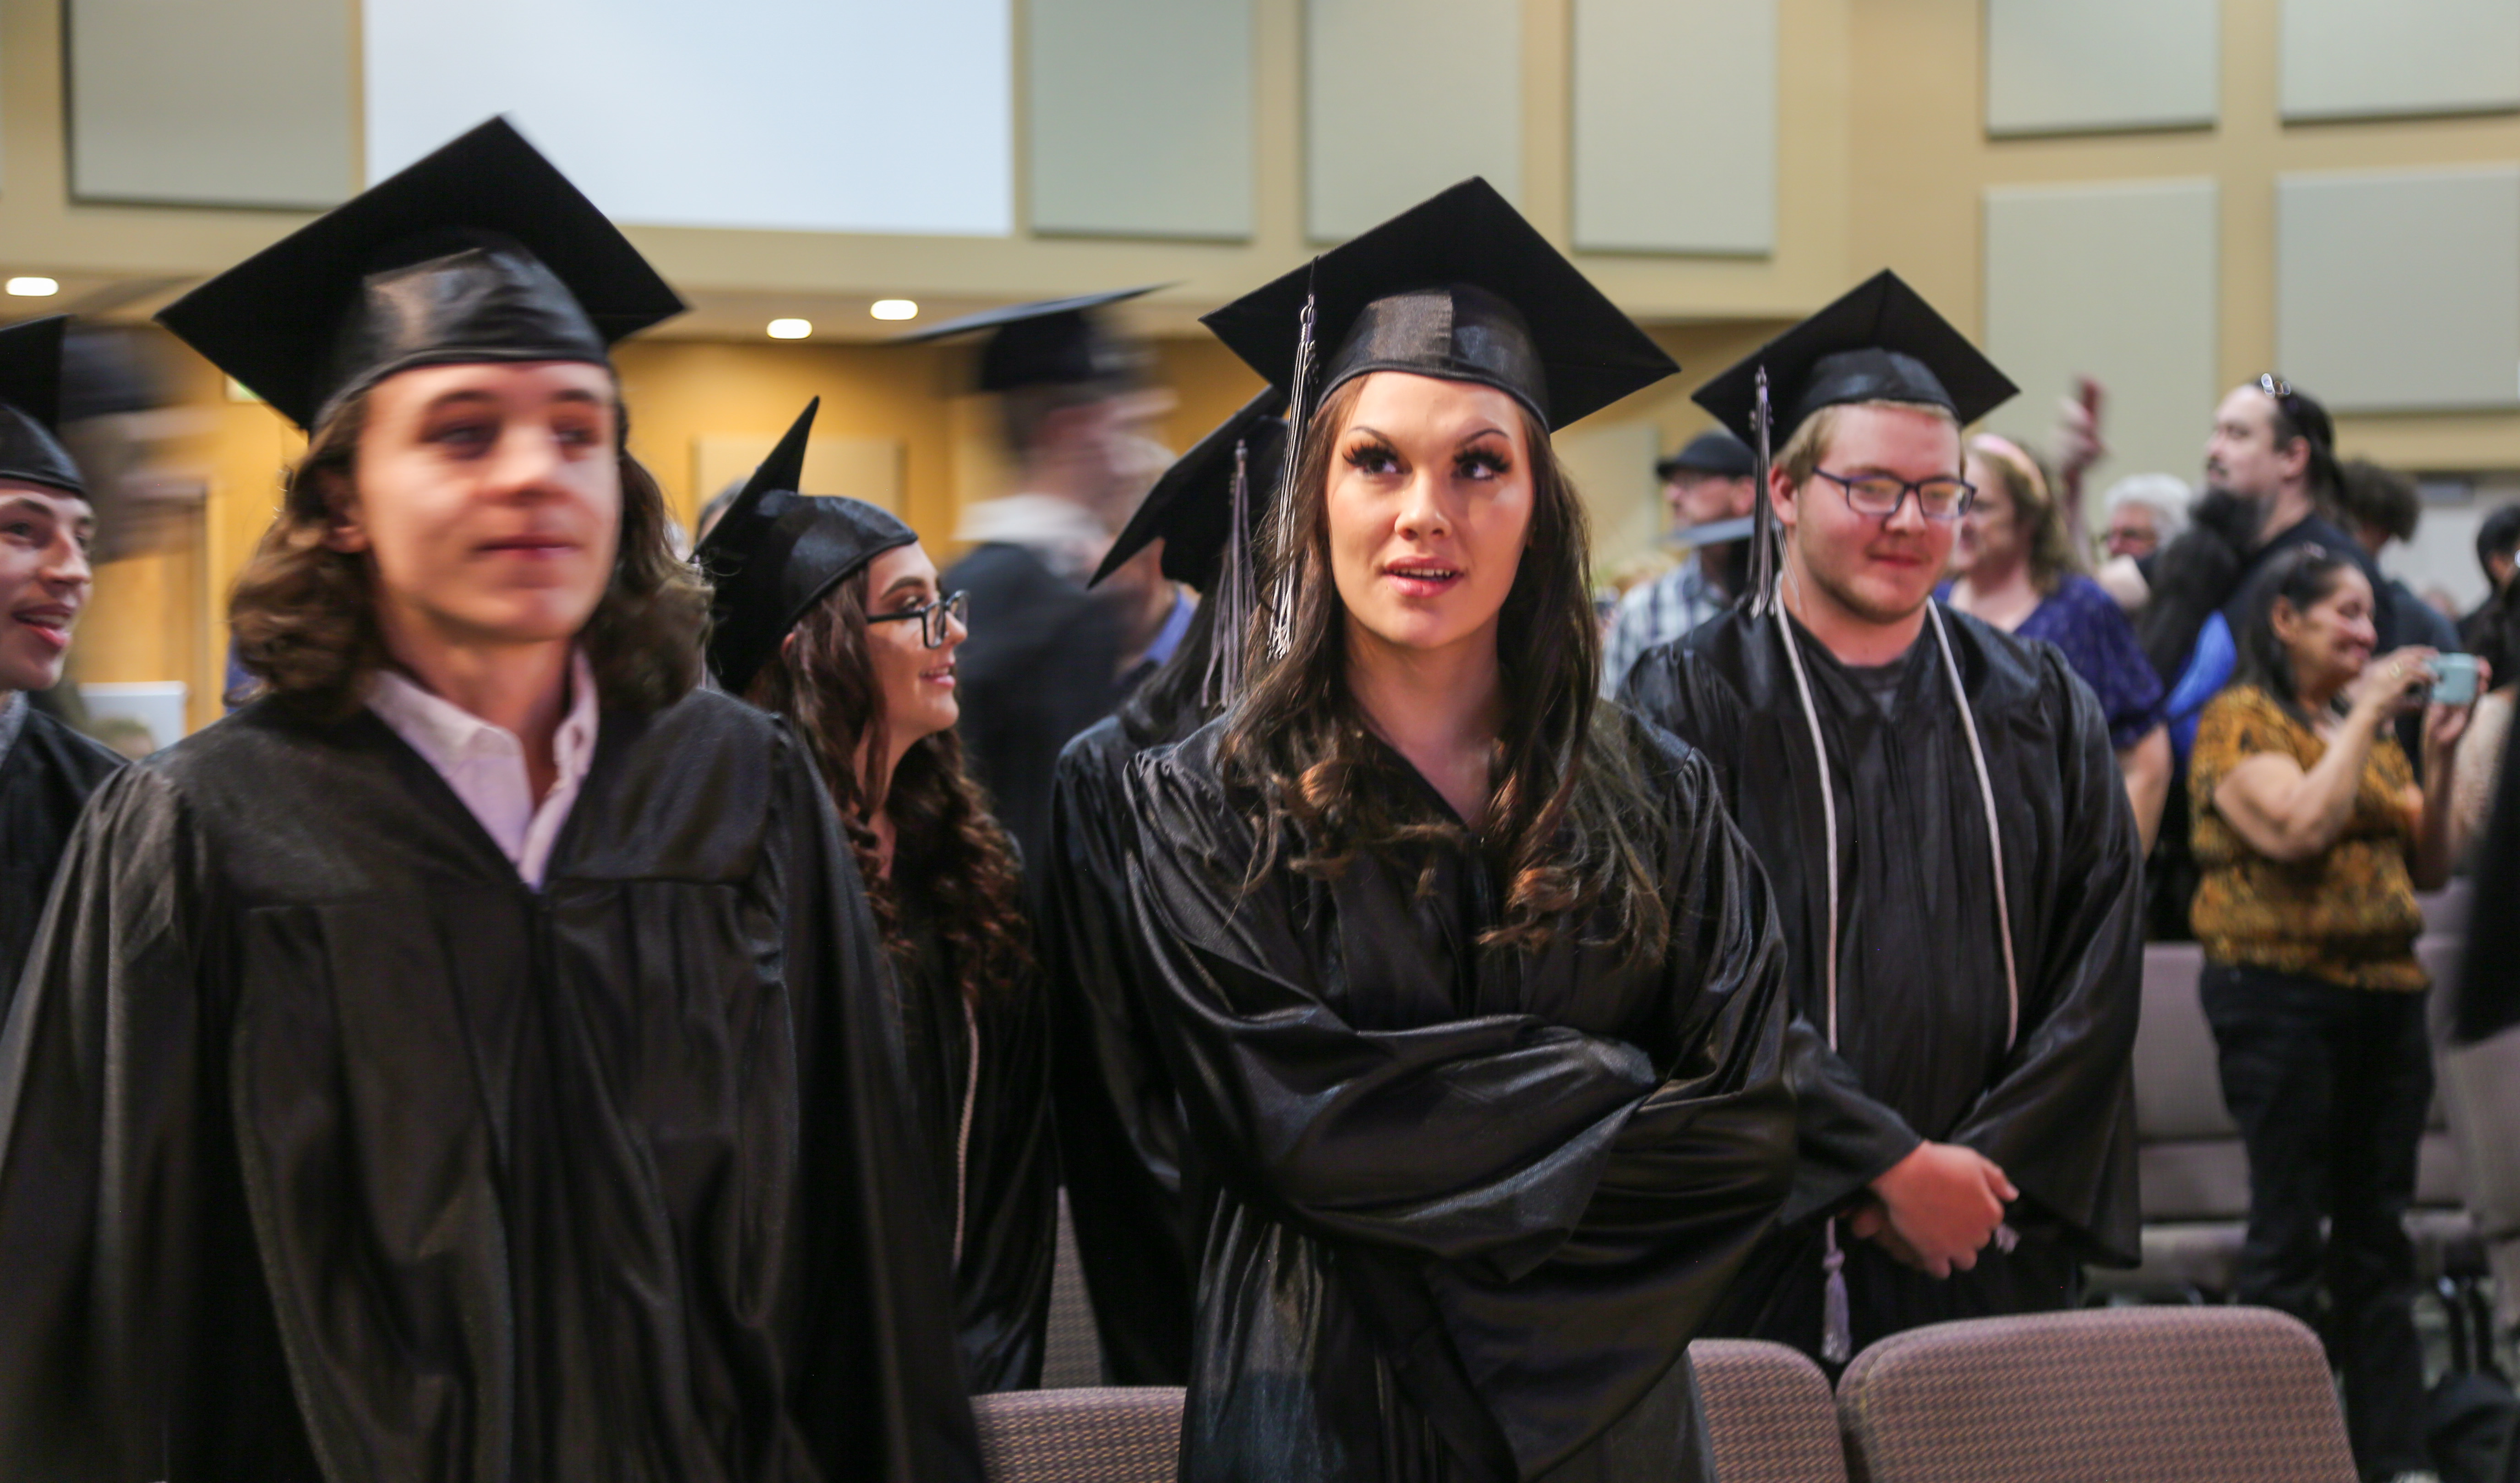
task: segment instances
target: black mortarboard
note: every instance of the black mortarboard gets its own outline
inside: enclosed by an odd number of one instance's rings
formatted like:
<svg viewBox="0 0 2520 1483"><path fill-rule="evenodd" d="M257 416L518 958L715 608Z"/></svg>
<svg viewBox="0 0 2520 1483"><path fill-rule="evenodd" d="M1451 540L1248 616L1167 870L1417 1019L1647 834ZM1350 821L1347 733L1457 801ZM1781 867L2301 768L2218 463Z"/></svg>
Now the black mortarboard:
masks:
<svg viewBox="0 0 2520 1483"><path fill-rule="evenodd" d="M1233 536L1238 475L1245 481L1243 539L1249 540L1278 484L1285 435L1283 392L1273 386L1264 388L1170 466L1141 502L1088 585L1099 584L1159 537L1165 542L1160 564L1165 575L1213 598Z"/></svg>
<svg viewBox="0 0 2520 1483"><path fill-rule="evenodd" d="M1481 178L1461 183L1204 317L1202 322L1271 383L1295 391L1303 417L1339 383L1372 370L1398 370L1495 386L1524 402L1552 431L1678 371L1679 366ZM1299 381L1298 362L1304 345L1326 347L1328 353Z"/></svg>
<svg viewBox="0 0 2520 1483"><path fill-rule="evenodd" d="M605 365L612 342L681 311L684 304L611 222L503 118L493 118L190 292L158 313L158 320L301 427L312 428L344 399L399 371L425 365L486 361L564 360Z"/></svg>
<svg viewBox="0 0 2520 1483"><path fill-rule="evenodd" d="M981 391L1004 392L1034 385L1125 382L1135 379L1143 367L1144 355L1126 341L1110 334L1094 311L1154 291L1158 284L1123 290L1002 307L973 314L896 337L892 343L917 343L979 331L995 331L981 352L978 382Z"/></svg>
<svg viewBox="0 0 2520 1483"><path fill-rule="evenodd" d="M55 435L60 414L64 337L69 318L56 314L0 330L0 481L20 481L52 487L85 497L82 473Z"/></svg>
<svg viewBox="0 0 2520 1483"><path fill-rule="evenodd" d="M1894 272L1884 270L1707 382L1692 399L1755 447L1760 433L1755 421L1756 374L1765 368L1773 413L1772 444L1781 446L1810 416L1826 406L1873 400L1943 407L1967 426L2017 393L2017 386Z"/></svg>
<svg viewBox="0 0 2520 1483"><path fill-rule="evenodd" d="M1667 481L1684 472L1705 473L1726 479L1747 477L1754 472L1754 451L1739 437L1723 427L1700 432L1676 453L1657 461L1654 467L1657 477Z"/></svg>
<svg viewBox="0 0 2520 1483"><path fill-rule="evenodd" d="M1762 497L1757 499L1748 606L1754 614L1764 612L1773 596L1778 562L1773 507L1765 488L1773 452L1816 413L1828 406L1876 401L1941 407L1966 427L2017 393L2018 387L1893 271L1885 269L1701 386L1692 399L1750 443Z"/></svg>
<svg viewBox="0 0 2520 1483"><path fill-rule="evenodd" d="M799 620L841 580L883 552L916 542L916 532L892 514L865 501L804 494L799 489L809 431L819 407L819 397L808 405L732 502L695 553L694 562L714 584L708 665L722 690L741 696Z"/></svg>

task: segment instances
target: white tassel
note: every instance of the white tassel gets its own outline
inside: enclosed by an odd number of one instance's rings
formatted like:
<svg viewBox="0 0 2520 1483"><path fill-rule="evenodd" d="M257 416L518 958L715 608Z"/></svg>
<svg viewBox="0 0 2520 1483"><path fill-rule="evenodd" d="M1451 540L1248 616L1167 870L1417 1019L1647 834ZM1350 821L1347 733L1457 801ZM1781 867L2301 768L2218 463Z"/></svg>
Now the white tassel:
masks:
<svg viewBox="0 0 2520 1483"><path fill-rule="evenodd" d="M1822 1359L1831 1365L1844 1366L1853 1359L1853 1340L1848 1287L1844 1274L1845 1254L1839 1245L1836 1220L1830 1220L1825 1226L1823 1330L1821 1349Z"/></svg>
<svg viewBox="0 0 2520 1483"><path fill-rule="evenodd" d="M1780 540L1771 499L1772 440L1773 412L1766 367L1756 367L1753 416L1754 500L1748 593L1751 616L1763 616L1779 605L1777 590L1780 565L1778 550Z"/></svg>
<svg viewBox="0 0 2520 1483"><path fill-rule="evenodd" d="M1317 300L1309 287L1299 325L1299 338L1287 412L1288 429L1272 557L1278 570L1269 599L1270 611L1267 657L1273 661L1284 657L1291 648L1291 627L1296 564L1300 542L1293 498L1310 410L1307 400L1315 351Z"/></svg>
<svg viewBox="0 0 2520 1483"><path fill-rule="evenodd" d="M1247 643L1254 582L1248 528L1248 439L1237 441L1230 506L1231 525L1224 550L1217 589L1210 599L1219 604L1211 633L1210 652L1201 690L1201 706L1210 713L1222 712L1241 692L1243 644Z"/></svg>

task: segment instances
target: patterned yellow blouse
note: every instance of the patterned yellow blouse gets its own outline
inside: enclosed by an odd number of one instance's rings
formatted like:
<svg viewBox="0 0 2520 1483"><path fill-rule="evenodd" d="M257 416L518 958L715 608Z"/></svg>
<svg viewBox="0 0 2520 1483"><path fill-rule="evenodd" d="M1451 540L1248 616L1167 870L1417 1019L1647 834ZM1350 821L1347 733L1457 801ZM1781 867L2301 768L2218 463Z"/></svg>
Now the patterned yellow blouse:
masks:
<svg viewBox="0 0 2520 1483"><path fill-rule="evenodd" d="M2306 773L2324 755L2325 742L2254 686L2228 689L2209 703L2201 717L2191 759L2192 850L2202 876L2190 918L2209 961L2304 974L2354 987L2418 992L2429 983L2412 946L2424 923L2407 863L2420 821L2409 805L2412 769L2394 737L2383 731L2371 747L2347 822L2338 840L2318 858L2293 865L2271 860L2252 849L2215 809L2213 795L2226 775L2251 755L2272 753L2292 757Z"/></svg>

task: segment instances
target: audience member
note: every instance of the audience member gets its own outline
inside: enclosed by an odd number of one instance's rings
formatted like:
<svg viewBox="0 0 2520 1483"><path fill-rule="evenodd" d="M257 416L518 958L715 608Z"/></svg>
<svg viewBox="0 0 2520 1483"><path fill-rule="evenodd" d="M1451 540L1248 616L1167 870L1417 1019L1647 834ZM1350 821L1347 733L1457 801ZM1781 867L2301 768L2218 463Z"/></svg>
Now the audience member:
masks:
<svg viewBox="0 0 2520 1483"><path fill-rule="evenodd" d="M74 629L91 592L90 553L95 519L80 471L55 435L66 319L50 317L0 331L0 1019L4 1019L59 864L86 799L123 760L30 702L60 682Z"/></svg>
<svg viewBox="0 0 2520 1483"><path fill-rule="evenodd" d="M2520 669L2519 654L2492 652L2486 646L2495 643L2502 629L2498 616L2508 602L2516 562L2520 562L2520 502L2497 508L2480 522L2474 544L2479 563L2490 585L2487 597L2460 621L2461 636L2470 651L2485 655L2506 671Z"/></svg>
<svg viewBox="0 0 2520 1483"><path fill-rule="evenodd" d="M2103 495L2102 562L2094 577L2128 614L2138 612L2148 600L2160 553L2187 528L2194 492L2179 477L2164 473L2127 475L2113 483Z"/></svg>
<svg viewBox="0 0 2520 1483"><path fill-rule="evenodd" d="M857 500L798 493L812 405L721 517L698 556L703 570L717 574L708 666L720 687L786 720L811 755L837 811L886 947L907 1055L916 1151L936 1200L936 1230L949 1233L965 1380L973 1394L1033 1388L1041 1375L1057 1225L1058 1175L1050 1114L1048 1019L1020 903L1021 879L1012 845L964 770L957 734L956 652L965 639L962 594L944 592L915 531L885 510Z"/></svg>
<svg viewBox="0 0 2520 1483"><path fill-rule="evenodd" d="M1688 559L1666 575L1629 591L1621 599L1604 644L1601 694L1613 697L1637 657L1649 649L1683 637L1732 604L1742 586L1743 531L1716 540L1723 528L1751 515L1754 497L1752 452L1733 434L1718 427L1696 435L1677 453L1655 464L1672 522L1672 541L1691 547Z"/></svg>
<svg viewBox="0 0 2520 1483"><path fill-rule="evenodd" d="M2411 477L2362 459L2341 461L2337 467L2336 506L2342 520L2359 546L2376 563L2390 541L2412 542L2422 517L2421 496ZM2384 573L2375 593L2388 625L2403 644L2427 646L2443 653L2463 650L2456 627L2428 607L2404 581Z"/></svg>
<svg viewBox="0 0 2520 1483"><path fill-rule="evenodd" d="M875 927L808 755L758 710L697 688L706 595L665 544L662 493L628 452L609 344L682 307L617 229L502 120L492 120L162 309L161 322L312 436L229 604L240 657L265 684L252 703L105 783L77 826L11 1018L0 1081L0 1453L13 1476L72 1479L403 1477L764 1476L978 1481L978 1444L954 1357L944 1267L915 1170L905 1170L899 1041Z"/></svg>
<svg viewBox="0 0 2520 1483"><path fill-rule="evenodd" d="M2284 1310L2323 1331L2343 1379L2349 1433L2365 1478L2426 1476L2424 1364L2411 1310L2416 1271L2404 1220L2415 1188L2417 1148L2433 1092L2422 967L2412 949L2424 922L2414 893L2446 882L2452 858L2448 787L2420 791L2389 724L2399 712L2422 707L2432 650L2411 647L2376 657L2375 594L2350 554L2299 542L2270 564L2242 622L2234 683L2208 706L2192 759L2196 855L2202 874L2192 917L2207 962L2199 990L2219 1047L2223 1094L2248 1147L2252 1201L2235 1281L2239 1300ZM2470 709L2432 704L2421 728L2429 777L2449 779Z"/></svg>
<svg viewBox="0 0 2520 1483"><path fill-rule="evenodd" d="M2072 535L2037 461L2009 439L1983 433L1968 444L1966 477L1975 490L1959 527L1951 564L1956 579L1940 594L1956 608L2022 639L2052 643L2099 701L2134 809L2141 849L2149 851L2171 779L2173 758L2161 713L2164 687L2145 659L2129 621L2098 584L2079 571Z"/></svg>
<svg viewBox="0 0 2520 1483"><path fill-rule="evenodd" d="M1185 1108L1205 1228L1198 1324L1179 1456L1183 1483L1277 1479L1712 1479L1688 1346L1791 1183L1794 1121L1779 1056L1782 967L1763 879L1725 818L1705 761L1596 696L1599 658L1589 598L1585 510L1551 449L1551 430L1672 373L1672 362L1484 182L1472 180L1343 245L1211 315L1207 323L1274 386L1307 386L1289 421L1302 447L1279 509L1249 684L1218 722L1130 762L1126 786L1139 831L1129 899L1164 980L1157 1025Z"/></svg>
<svg viewBox="0 0 2520 1483"><path fill-rule="evenodd" d="M1840 1366L1873 1339L1941 1320L2075 1307L2086 1262L2133 1264L2138 1245L2131 1065L2140 973L2140 861L2134 816L2099 706L2053 647L2024 643L1931 600L1969 500L1960 428L2013 395L2013 385L1910 288L1886 271L1712 381L1696 397L1727 426L1760 438L1758 376L1767 375L1782 443L1763 508L1786 529L1780 571L1724 616L1640 660L1625 688L1629 703L1702 752L1777 892L1797 1017L1787 1039L1800 1116L1796 1193L1718 1313L1715 1331L1783 1341Z"/></svg>

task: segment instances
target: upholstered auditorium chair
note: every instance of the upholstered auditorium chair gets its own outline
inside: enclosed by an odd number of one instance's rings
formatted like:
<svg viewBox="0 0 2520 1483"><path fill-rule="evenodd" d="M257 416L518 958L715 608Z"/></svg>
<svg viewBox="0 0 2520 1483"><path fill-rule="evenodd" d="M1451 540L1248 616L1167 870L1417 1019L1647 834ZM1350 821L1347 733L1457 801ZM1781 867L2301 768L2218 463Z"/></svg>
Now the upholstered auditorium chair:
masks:
<svg viewBox="0 0 2520 1483"><path fill-rule="evenodd" d="M1063 1389L985 1395L973 1399L983 1458L991 1483L1175 1483L1184 1393L1175 1387Z"/></svg>
<svg viewBox="0 0 2520 1483"><path fill-rule="evenodd" d="M1936 1325L1887 1338L1857 1356L1838 1385L1838 1410L1853 1478L1868 1483L2355 1483L2356 1473L2325 1359L2316 1335L2284 1315L2252 1308L2129 1307Z"/></svg>
<svg viewBox="0 0 2520 1483"><path fill-rule="evenodd" d="M1739 1340L1700 1340L1688 1350L1700 1385L1718 1477L1725 1483L1843 1483L1847 1476L1833 1397L1823 1373L1803 1354L1778 1344Z"/></svg>

